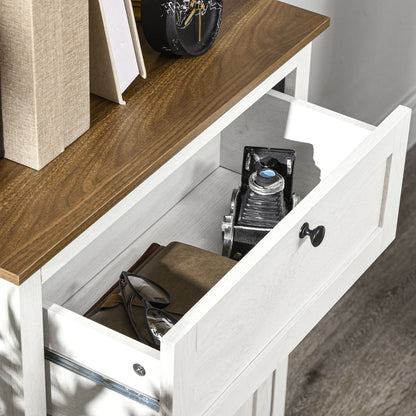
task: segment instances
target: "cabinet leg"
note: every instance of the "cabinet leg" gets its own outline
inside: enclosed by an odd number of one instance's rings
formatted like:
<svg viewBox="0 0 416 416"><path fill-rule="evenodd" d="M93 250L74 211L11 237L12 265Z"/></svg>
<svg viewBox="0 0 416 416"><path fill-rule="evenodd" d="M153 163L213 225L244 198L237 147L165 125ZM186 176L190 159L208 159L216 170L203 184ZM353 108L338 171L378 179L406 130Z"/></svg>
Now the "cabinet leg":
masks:
<svg viewBox="0 0 416 416"><path fill-rule="evenodd" d="M274 377L274 371L256 391L253 396L253 409L252 416L263 416L261 415L271 416L272 414L273 393L274 391L273 385Z"/></svg>
<svg viewBox="0 0 416 416"><path fill-rule="evenodd" d="M18 416L39 416L46 415L45 369L44 364L43 341L42 306L41 295L41 281L39 272L18 287L0 278L0 410L0 414Z"/></svg>
<svg viewBox="0 0 416 416"><path fill-rule="evenodd" d="M298 53L298 64L296 69L288 75L285 79L285 83L284 92L287 94L303 100L308 100L309 83L309 79L311 58L311 53L312 45L311 43Z"/></svg>
<svg viewBox="0 0 416 416"><path fill-rule="evenodd" d="M253 405L254 395L252 395L240 409L236 412L234 416L253 416Z"/></svg>
<svg viewBox="0 0 416 416"><path fill-rule="evenodd" d="M285 410L286 388L287 384L288 360L288 356L284 361L282 361L276 369L273 374L273 383L271 412L271 416L284 416Z"/></svg>
<svg viewBox="0 0 416 416"><path fill-rule="evenodd" d="M284 416L285 408L285 403L288 363L288 357L284 361L280 362L275 370L257 390L253 394L240 409L236 412L234 416Z"/></svg>

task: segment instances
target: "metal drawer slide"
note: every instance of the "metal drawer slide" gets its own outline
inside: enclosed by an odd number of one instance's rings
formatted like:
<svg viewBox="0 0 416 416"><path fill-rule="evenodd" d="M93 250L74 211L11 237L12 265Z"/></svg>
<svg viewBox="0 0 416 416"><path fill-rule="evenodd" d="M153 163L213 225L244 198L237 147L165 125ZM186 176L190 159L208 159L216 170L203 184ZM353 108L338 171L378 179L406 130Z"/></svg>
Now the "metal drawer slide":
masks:
<svg viewBox="0 0 416 416"><path fill-rule="evenodd" d="M45 359L70 371L83 377L84 377L97 384L124 396L130 399L148 407L155 411L159 412L160 408L160 404L159 400L146 395L135 390L90 369L56 352L48 348L45 348Z"/></svg>

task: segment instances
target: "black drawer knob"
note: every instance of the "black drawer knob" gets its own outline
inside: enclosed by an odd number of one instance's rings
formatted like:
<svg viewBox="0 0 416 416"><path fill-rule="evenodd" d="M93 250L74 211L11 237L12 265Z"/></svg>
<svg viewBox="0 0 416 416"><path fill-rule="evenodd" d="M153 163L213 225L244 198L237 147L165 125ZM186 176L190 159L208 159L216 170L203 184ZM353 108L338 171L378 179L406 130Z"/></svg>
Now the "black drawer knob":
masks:
<svg viewBox="0 0 416 416"><path fill-rule="evenodd" d="M309 236L311 240L311 242L314 247L318 247L322 242L325 236L325 227L321 225L311 230L308 223L307 222L302 225L299 235L300 238L305 238L303 237Z"/></svg>

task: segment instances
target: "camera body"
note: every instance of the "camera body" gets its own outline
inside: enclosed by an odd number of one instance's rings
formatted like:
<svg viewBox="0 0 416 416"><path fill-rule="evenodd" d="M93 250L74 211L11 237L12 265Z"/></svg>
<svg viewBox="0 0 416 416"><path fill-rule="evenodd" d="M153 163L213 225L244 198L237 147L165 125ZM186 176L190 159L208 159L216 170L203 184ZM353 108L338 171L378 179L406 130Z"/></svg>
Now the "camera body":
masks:
<svg viewBox="0 0 416 416"><path fill-rule="evenodd" d="M222 223L223 241L223 255L238 260L242 257L259 241L296 205L298 198L292 193L293 181L293 172L295 160L295 151L290 149L276 149L272 148L245 146L243 156L241 186L233 190L230 207L230 214L225 216Z"/></svg>

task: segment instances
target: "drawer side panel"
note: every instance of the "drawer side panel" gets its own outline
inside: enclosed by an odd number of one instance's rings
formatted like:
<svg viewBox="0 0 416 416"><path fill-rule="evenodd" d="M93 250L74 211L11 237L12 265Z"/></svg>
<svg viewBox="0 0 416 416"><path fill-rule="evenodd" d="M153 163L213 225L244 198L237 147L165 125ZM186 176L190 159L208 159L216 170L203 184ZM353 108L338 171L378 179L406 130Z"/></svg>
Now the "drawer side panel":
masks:
<svg viewBox="0 0 416 416"><path fill-rule="evenodd" d="M152 398L158 400L160 395L160 364L158 351L110 329L59 306L55 304L48 305L44 303L45 348L58 354L88 369L96 372L111 380ZM88 380L84 381L80 384L76 381L80 376L65 369L67 375L64 381L56 370L62 368L51 363L49 378L52 388L60 392L60 397L68 401L78 389L81 395L81 388ZM146 371L145 376L139 376L133 369L133 364L140 364ZM88 390L98 393L107 389L98 385L96 389L88 389L84 394L89 397Z"/></svg>
<svg viewBox="0 0 416 416"><path fill-rule="evenodd" d="M47 387L48 413L54 416L78 416L83 415L96 416L132 415L149 416L160 416L160 413L121 395L96 384L55 364L47 363L46 367L48 376Z"/></svg>
<svg viewBox="0 0 416 416"><path fill-rule="evenodd" d="M74 241L46 265L42 269L43 288L44 298L61 305L86 284L101 270L110 263L155 222L219 165L219 136L202 145L192 144L169 162ZM90 304L95 303L93 297ZM104 286L103 293L108 289ZM132 264L137 259L132 258ZM86 305L86 310L92 305ZM129 267L128 263L122 267Z"/></svg>

